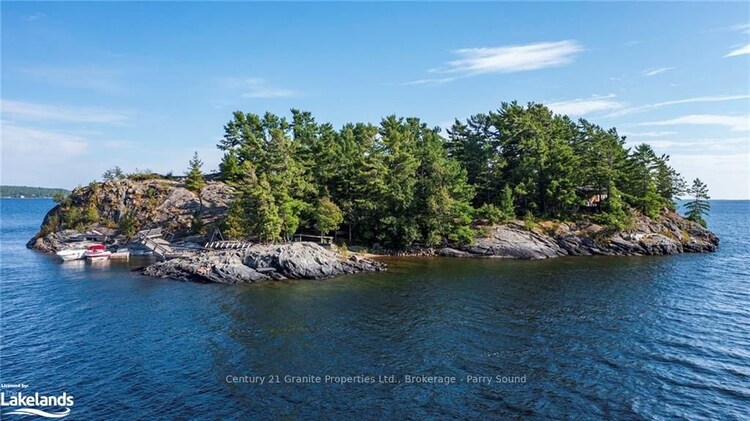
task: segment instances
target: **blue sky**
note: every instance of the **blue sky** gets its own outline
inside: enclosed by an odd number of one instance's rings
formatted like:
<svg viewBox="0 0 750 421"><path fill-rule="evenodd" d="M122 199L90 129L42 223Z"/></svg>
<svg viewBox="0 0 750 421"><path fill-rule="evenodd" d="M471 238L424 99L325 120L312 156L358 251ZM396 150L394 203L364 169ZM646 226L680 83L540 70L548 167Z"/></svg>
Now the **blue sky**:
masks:
<svg viewBox="0 0 750 421"><path fill-rule="evenodd" d="M498 108L501 101L544 102L556 111L582 117L606 127L615 126L632 143L649 142L657 152L671 154L673 166L690 180L698 176L708 183L713 198L750 198L750 7L745 3L365 3L2 3L2 183L73 188L99 177L104 170L117 164L129 172L136 168L183 173L194 150L204 158L206 170L216 169L221 155L214 147L233 111L288 113L289 108L309 109L319 121L341 124L351 121L377 122L385 115L418 116L432 125L447 127L452 120Z"/></svg>

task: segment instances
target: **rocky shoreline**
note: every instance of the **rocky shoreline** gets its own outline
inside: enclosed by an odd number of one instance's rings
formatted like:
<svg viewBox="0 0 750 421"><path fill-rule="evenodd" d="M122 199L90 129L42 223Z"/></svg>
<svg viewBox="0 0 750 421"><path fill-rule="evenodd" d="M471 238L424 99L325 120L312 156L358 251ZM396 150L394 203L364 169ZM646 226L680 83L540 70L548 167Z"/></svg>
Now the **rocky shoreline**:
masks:
<svg viewBox="0 0 750 421"><path fill-rule="evenodd" d="M143 269L141 273L147 276L162 278L170 278L179 280L231 284L250 283L269 280L302 279L324 279L345 274L385 270L385 265L379 262L354 255L347 258L313 243L302 242L277 245L256 245L246 250L240 251L231 250L203 252L188 256L157 262Z"/></svg>
<svg viewBox="0 0 750 421"><path fill-rule="evenodd" d="M225 215L232 198L232 188L218 181L209 181L199 198L179 181L158 179L141 181L123 180L106 182L96 186L76 189L71 195L68 207L56 206L46 216L39 232L26 244L29 248L50 253L69 248L79 248L89 243L70 241L81 234L80 230L69 229L72 215L64 209L94 207L98 222L86 224L86 230L92 230L106 238L110 247L126 246L129 238L118 224L126 215L139 221L138 229L160 228L171 235L172 245L190 251L184 256L155 263L142 271L143 275L206 282L234 284L279 279L321 279L349 273L384 270L384 264L357 255L347 257L312 243L290 243L278 245L257 245L242 251L215 251L201 250L207 239L207 230L198 235L191 221L198 216L205 225L217 226ZM691 252L714 252L720 241L714 234L699 224L665 209L657 219L636 215L626 229L619 230L584 220L575 222L541 221L528 225L519 220L497 225L476 226L477 238L470 245L447 244L433 248L414 246L407 250L391 251L376 246L368 250L374 255L419 256L438 256L482 258L544 259L568 256L610 255L615 256L664 255ZM361 249L350 247L352 251Z"/></svg>
<svg viewBox="0 0 750 421"><path fill-rule="evenodd" d="M591 256L595 255L618 256L672 255L682 253L699 253L716 251L720 239L709 230L673 212L665 212L657 221L644 216L637 217L632 227L626 230L619 231L589 222L559 222L547 221L539 223L537 227L528 230L521 222L516 222L490 227L488 235L477 238L475 244L424 249L413 249L398 255L418 255L427 256L507 258L536 260L568 256Z"/></svg>

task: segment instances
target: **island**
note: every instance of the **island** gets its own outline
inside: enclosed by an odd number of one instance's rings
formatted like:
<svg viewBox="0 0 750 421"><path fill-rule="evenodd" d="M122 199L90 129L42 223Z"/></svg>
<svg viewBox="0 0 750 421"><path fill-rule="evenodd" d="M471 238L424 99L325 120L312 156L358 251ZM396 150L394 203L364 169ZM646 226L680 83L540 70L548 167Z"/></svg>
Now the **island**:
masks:
<svg viewBox="0 0 750 421"><path fill-rule="evenodd" d="M26 186L20 186L2 185L0 188L0 197L5 198L52 198L56 196L70 194L69 190L57 188L32 187Z"/></svg>
<svg viewBox="0 0 750 421"><path fill-rule="evenodd" d="M111 248L140 243L155 251L161 260L143 270L143 275L232 284L277 279L321 279L341 274L385 269L382 263L370 258L373 254L390 255L543 259L567 256L617 255L640 256L715 251L720 239L706 228L705 216L709 209L707 187L697 178L689 187L664 154L659 157L647 143L630 148L614 128L604 129L583 119L575 121L540 104L502 103L498 110L455 121L446 133L415 118L386 117L377 125L350 122L337 130L329 123L317 123L310 113L292 109L290 119L271 114L234 113L217 147L225 153L217 173L205 174L197 152L189 162L184 176L162 175L147 170L126 174L117 166L104 174L101 180L73 190L46 215L39 232L27 243L29 248L50 252L80 246L80 240L105 241ZM689 197L687 216L678 215L676 200Z"/></svg>

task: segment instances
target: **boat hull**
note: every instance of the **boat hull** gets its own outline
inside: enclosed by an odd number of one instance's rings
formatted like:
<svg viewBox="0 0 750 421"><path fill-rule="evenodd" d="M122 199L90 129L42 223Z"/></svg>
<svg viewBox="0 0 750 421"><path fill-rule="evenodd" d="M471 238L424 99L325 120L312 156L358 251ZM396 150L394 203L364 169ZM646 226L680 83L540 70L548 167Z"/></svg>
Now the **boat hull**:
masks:
<svg viewBox="0 0 750 421"><path fill-rule="evenodd" d="M92 253L86 253L85 257L87 260L94 261L108 260L110 257L112 253L108 251L104 252Z"/></svg>
<svg viewBox="0 0 750 421"><path fill-rule="evenodd" d="M64 250L56 253L56 255L63 261L68 261L79 260L83 259L86 252L86 250Z"/></svg>

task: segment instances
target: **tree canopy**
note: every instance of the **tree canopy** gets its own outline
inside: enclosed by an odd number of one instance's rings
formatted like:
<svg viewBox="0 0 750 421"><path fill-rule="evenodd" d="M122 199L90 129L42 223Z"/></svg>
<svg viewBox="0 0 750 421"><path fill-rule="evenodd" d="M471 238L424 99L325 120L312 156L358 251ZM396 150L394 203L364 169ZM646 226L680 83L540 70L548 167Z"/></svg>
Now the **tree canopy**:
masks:
<svg viewBox="0 0 750 421"><path fill-rule="evenodd" d="M217 146L224 154L220 167L220 178L236 188L238 196L225 221L227 235L234 237L252 236L269 242L288 238L298 230L341 233L349 242L376 243L399 249L415 244L434 246L448 242L469 243L475 237L473 226L484 221L495 223L520 217L574 219L586 214L603 223L622 227L634 211L654 217L666 209L676 210L675 202L685 190L685 182L669 164L669 155L657 156L647 144L630 150L614 128L604 129L583 119L575 121L540 104L502 103L498 110L455 121L446 134L416 118L384 117L377 126L366 123L348 123L338 129L327 123L318 123L311 113L292 109L290 119L268 113L261 115L236 111L224 128L225 134Z"/></svg>

